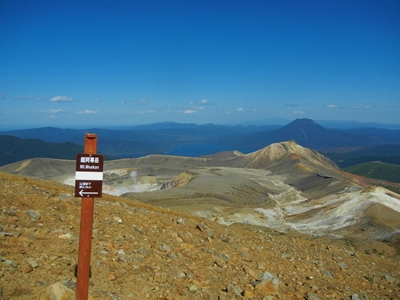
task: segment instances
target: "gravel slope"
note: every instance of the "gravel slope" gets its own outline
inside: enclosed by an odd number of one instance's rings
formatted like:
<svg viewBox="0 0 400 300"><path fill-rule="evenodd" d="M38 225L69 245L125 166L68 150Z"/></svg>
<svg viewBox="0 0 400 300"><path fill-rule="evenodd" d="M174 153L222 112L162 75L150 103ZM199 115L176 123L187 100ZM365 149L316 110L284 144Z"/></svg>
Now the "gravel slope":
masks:
<svg viewBox="0 0 400 300"><path fill-rule="evenodd" d="M92 244L92 272L90 295L95 299L351 299L363 299L400 299L400 263L392 259L380 249L370 250L368 254L356 251L352 245L335 246L309 236L279 233L271 230L242 225L225 226L199 218L162 209L131 200L106 195L95 202L94 230ZM77 259L80 211L80 200L72 197L72 188L58 183L8 174L0 172L0 258L0 286L4 299L34 299L42 293L46 286L60 281L73 289L75 280L73 272Z"/></svg>

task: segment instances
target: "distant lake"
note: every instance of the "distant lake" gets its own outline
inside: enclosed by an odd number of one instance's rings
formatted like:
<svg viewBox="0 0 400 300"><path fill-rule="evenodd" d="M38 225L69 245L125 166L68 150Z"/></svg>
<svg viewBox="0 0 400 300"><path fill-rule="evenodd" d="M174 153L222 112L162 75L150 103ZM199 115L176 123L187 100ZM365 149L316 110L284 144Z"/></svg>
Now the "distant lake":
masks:
<svg viewBox="0 0 400 300"><path fill-rule="evenodd" d="M181 156L188 156L192 157L201 156L218 153L219 152L237 150L227 146L222 145L210 144L183 144L178 147L171 148L166 154L170 155Z"/></svg>

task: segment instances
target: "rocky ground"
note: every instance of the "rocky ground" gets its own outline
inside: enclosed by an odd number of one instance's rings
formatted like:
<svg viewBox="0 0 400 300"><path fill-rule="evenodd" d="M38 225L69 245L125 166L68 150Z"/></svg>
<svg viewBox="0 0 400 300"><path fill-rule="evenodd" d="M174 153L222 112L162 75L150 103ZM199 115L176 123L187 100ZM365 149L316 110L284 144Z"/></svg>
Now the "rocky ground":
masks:
<svg viewBox="0 0 400 300"><path fill-rule="evenodd" d="M95 200L94 225L92 244L92 271L89 294L95 299L400 299L400 263L379 250L364 252L356 251L350 244L339 247L310 237L282 234L268 229L237 225L225 226L202 219L133 201L103 194L103 198ZM78 255L81 199L73 197L73 188L53 182L13 175L0 172L0 299L37 299L49 285L59 282L74 290L76 282L74 271Z"/></svg>

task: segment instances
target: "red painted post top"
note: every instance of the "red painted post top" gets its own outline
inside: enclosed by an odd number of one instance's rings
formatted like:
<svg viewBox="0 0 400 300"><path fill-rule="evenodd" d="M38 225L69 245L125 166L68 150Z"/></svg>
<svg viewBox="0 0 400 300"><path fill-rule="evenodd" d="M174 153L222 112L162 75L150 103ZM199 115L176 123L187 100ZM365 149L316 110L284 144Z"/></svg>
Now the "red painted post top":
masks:
<svg viewBox="0 0 400 300"><path fill-rule="evenodd" d="M87 154L96 154L97 152L97 134L87 133L85 134L84 147L84 153Z"/></svg>

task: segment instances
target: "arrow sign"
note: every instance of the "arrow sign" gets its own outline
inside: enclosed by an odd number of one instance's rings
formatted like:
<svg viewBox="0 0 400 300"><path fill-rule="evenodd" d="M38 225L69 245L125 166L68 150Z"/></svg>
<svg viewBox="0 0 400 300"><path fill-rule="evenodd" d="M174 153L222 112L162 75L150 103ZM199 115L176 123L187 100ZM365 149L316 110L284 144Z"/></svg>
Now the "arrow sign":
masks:
<svg viewBox="0 0 400 300"><path fill-rule="evenodd" d="M98 195L98 192L84 192L82 189L79 193L80 196L83 197L85 196L83 195Z"/></svg>

